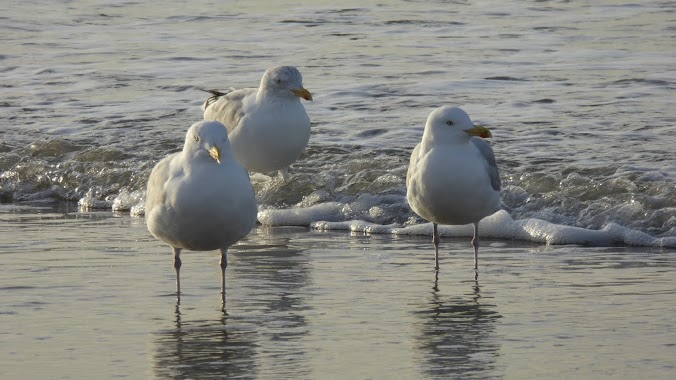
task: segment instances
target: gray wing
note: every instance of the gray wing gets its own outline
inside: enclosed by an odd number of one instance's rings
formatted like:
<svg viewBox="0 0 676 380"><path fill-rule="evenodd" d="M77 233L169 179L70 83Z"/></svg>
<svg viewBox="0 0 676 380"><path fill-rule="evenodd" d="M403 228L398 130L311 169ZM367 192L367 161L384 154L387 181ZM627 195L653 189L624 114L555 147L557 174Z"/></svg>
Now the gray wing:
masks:
<svg viewBox="0 0 676 380"><path fill-rule="evenodd" d="M419 160L419 156L421 147L422 144L419 143L414 149L412 152L410 159L409 166L407 172L406 182L407 188L411 186L410 185L409 182L413 173L413 169Z"/></svg>
<svg viewBox="0 0 676 380"><path fill-rule="evenodd" d="M481 155L486 160L488 172L490 179L492 187L495 191L500 191L501 186L498 168L496 162L495 156L493 151L489 143L485 140L481 138L477 137L473 137L470 141L477 147Z"/></svg>
<svg viewBox="0 0 676 380"><path fill-rule="evenodd" d="M148 217L151 212L155 207L163 205L165 202L166 196L165 185L169 177L169 172L171 159L177 154L175 153L161 160L152 170L148 180L146 196L146 217Z"/></svg>
<svg viewBox="0 0 676 380"><path fill-rule="evenodd" d="M203 106L205 110L204 115L204 120L215 120L220 122L225 125L229 132L236 128L241 118L245 116L243 107L244 99L249 96L257 94L258 88L245 88L226 93L219 93L222 95L212 95Z"/></svg>

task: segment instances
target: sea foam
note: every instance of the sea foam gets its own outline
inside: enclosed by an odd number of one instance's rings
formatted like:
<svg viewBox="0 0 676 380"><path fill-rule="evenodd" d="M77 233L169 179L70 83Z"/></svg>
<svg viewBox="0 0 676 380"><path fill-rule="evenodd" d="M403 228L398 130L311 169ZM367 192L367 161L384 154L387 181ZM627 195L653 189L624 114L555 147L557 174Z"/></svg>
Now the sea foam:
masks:
<svg viewBox="0 0 676 380"><path fill-rule="evenodd" d="M507 211L501 210L483 219L479 225L480 236L484 238L519 240L554 245L614 246L622 245L676 248L676 237L655 237L640 231L627 228L614 223L608 223L603 229L595 230L557 224L534 218L514 220ZM403 224L395 223L384 225L357 219L341 220L345 213L347 205L337 202L331 202L303 208L285 209L269 209L259 212L259 220L263 225L272 226L306 226L320 230L347 230L353 232L402 235L432 235L432 223ZM442 237L472 237L473 231L471 224L458 226L439 225L439 232Z"/></svg>

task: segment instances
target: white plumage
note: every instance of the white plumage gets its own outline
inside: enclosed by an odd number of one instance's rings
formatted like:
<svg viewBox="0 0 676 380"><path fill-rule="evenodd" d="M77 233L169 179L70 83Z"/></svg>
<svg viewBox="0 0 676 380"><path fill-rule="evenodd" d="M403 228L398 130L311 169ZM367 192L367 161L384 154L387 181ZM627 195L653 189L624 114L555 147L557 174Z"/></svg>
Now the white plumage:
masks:
<svg viewBox="0 0 676 380"><path fill-rule="evenodd" d="M311 122L300 99L312 100L312 94L303 87L301 73L293 66L280 66L266 70L258 88L233 89L226 93L213 90L208 91L212 94L203 105L204 119L220 121L227 127L231 144L236 157L248 171L263 173L278 171L284 179L288 179L288 167L297 160L306 147L310 138Z"/></svg>
<svg viewBox="0 0 676 380"><path fill-rule="evenodd" d="M483 138L491 137L490 131L486 128L474 125L467 114L460 108L444 106L434 110L428 117L421 143L417 145L412 153L407 175L407 199L412 209L423 218L433 223L433 240L435 247L435 268L439 270L438 257L439 238L437 224L462 225L472 223L474 227L474 237L472 241L475 255L475 270L478 270L478 224L481 219L498 211L500 207L500 177L491 146Z"/></svg>
<svg viewBox="0 0 676 380"><path fill-rule="evenodd" d="M151 172L147 187L146 206L146 218L149 231L157 238L170 245L174 253L174 265L176 272L177 294L180 299L180 253L182 249L201 251L219 249L221 253L222 285L222 299L225 304L225 269L227 265L227 251L229 247L247 235L255 225L257 216L257 206L254 192L247 172L237 161L232 154L225 127L220 122L210 121L202 121L191 126L187 133L183 150L162 159Z"/></svg>

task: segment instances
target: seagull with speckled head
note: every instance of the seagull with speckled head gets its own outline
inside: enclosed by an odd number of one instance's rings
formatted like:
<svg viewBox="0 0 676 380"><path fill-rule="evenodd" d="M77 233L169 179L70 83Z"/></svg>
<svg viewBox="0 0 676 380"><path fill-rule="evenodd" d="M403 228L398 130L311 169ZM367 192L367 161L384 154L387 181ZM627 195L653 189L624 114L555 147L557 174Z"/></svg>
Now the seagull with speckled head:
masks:
<svg viewBox="0 0 676 380"><path fill-rule="evenodd" d="M236 157L248 171L262 173L277 172L287 181L289 177L288 167L296 161L308 144L311 130L311 122L300 99L312 101L312 94L303 86L301 73L293 66L278 66L266 70L258 88L232 89L228 92L207 90L212 94L203 105L204 119L220 121L227 127L232 148Z"/></svg>
<svg viewBox="0 0 676 380"><path fill-rule="evenodd" d="M439 270L438 248L440 241L437 224L458 225L473 224L474 232L472 243L474 250L474 270L478 275L478 254L479 242L478 225L480 220L500 210L500 178L493 150L485 139L493 136L487 128L474 125L465 111L456 107L445 106L436 109L428 117L421 142L413 149L407 174L407 199L413 211L423 218L433 223L433 241L435 248L435 270Z"/></svg>

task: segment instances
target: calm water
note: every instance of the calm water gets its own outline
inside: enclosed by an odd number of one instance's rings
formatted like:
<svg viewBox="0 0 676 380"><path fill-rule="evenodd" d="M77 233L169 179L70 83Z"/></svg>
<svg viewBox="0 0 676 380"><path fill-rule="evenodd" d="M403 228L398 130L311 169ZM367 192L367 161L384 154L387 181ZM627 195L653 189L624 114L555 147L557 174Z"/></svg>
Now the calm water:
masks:
<svg viewBox="0 0 676 380"><path fill-rule="evenodd" d="M346 379L627 378L668 379L676 372L676 251L623 248L545 247L501 241L488 241L481 253L479 282L473 282L472 255L468 239L444 240L439 277L435 280L432 243L427 239L312 231L305 228L259 228L231 252L227 274L228 295L227 316L220 311L218 252L187 253L183 261L181 305L176 305L171 251L148 235L143 218L107 213L4 212L0 213L0 293L0 378L177 378Z"/></svg>
<svg viewBox="0 0 676 380"><path fill-rule="evenodd" d="M536 218L563 225L600 230L611 222L658 237L676 237L676 153L676 113L674 54L676 8L672 2L552 1L396 2L392 4L371 1L315 2L310 5L261 1L231 2L161 2L68 1L64 2L10 2L0 18L3 36L0 77L0 201L5 202L79 202L85 208L128 210L143 203L145 184L151 168L159 159L181 147L186 129L203 116L199 108L206 96L194 87L256 86L265 68L281 64L297 65L316 101L305 104L314 126L309 150L292 169L293 179L285 185L257 175L253 179L262 208L291 210L274 225L290 225L294 210L335 201L343 206L335 213L316 212L295 223L307 226L316 221L361 221L380 225L421 223L404 201L404 180L410 152L419 141L427 114L437 106L450 104L464 107L476 122L490 126L495 137L492 141L502 175L504 205L514 219Z"/></svg>

